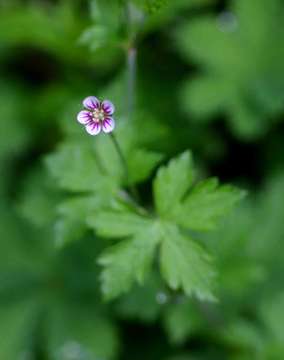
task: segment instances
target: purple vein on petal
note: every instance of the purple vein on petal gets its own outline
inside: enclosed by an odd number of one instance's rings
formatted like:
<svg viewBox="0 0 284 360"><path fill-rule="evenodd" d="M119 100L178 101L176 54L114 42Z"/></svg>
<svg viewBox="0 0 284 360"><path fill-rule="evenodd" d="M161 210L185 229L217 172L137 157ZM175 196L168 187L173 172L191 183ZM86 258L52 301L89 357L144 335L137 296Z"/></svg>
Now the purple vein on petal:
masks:
<svg viewBox="0 0 284 360"><path fill-rule="evenodd" d="M86 130L89 134L93 135L97 135L101 130L101 124L97 122L93 122L94 121L90 122L90 123L86 125Z"/></svg>
<svg viewBox="0 0 284 360"><path fill-rule="evenodd" d="M92 116L90 112L85 110L82 111L78 113L80 114L77 115L77 119L79 123L84 124L86 124L91 120Z"/></svg>
<svg viewBox="0 0 284 360"><path fill-rule="evenodd" d="M88 109L93 110L98 109L100 106L100 102L97 98L93 96L88 96L90 97L85 98L83 102L84 107Z"/></svg>
<svg viewBox="0 0 284 360"><path fill-rule="evenodd" d="M114 105L108 100L106 100L102 102L102 108L107 115L112 115L114 113L115 109Z"/></svg>
<svg viewBox="0 0 284 360"><path fill-rule="evenodd" d="M109 117L107 119L106 117L104 121L103 122L103 130L105 133L109 133L109 132L113 131L113 130L115 126L115 122L113 118Z"/></svg>

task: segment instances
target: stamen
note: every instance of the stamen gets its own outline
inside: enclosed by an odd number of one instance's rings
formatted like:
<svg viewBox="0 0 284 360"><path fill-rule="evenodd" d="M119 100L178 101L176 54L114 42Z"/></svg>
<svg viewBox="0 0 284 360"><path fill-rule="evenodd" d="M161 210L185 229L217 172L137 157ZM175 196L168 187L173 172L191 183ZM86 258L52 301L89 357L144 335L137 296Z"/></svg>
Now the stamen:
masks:
<svg viewBox="0 0 284 360"><path fill-rule="evenodd" d="M93 117L94 121L99 122L99 121L103 121L105 117L104 111L101 109L97 109L93 111Z"/></svg>

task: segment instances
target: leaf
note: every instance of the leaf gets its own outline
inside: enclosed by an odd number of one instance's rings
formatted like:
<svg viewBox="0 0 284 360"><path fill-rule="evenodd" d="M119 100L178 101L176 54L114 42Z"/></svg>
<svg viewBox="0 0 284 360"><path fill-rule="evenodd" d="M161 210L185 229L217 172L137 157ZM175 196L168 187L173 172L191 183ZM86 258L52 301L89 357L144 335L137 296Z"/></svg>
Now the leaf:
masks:
<svg viewBox="0 0 284 360"><path fill-rule="evenodd" d="M213 301L215 298L212 292L212 283L215 273L209 255L195 242L188 238L184 237L176 226L172 225L164 225L161 247L161 255L160 262L161 272L168 285L174 290L182 289L188 296L196 295L199 299Z"/></svg>
<svg viewBox="0 0 284 360"><path fill-rule="evenodd" d="M200 183L194 188L180 205L175 214L175 220L182 226L195 230L204 231L211 230L216 228L220 219L229 213L229 211L244 197L245 192L238 189L232 186L226 185L219 186L217 178L211 178Z"/></svg>
<svg viewBox="0 0 284 360"><path fill-rule="evenodd" d="M0 329L0 355L2 359L16 359L24 356L24 354L29 354L32 350L31 344L32 328L35 327L36 310L33 303L26 301L22 301L15 304L10 304L4 307L3 304L0 311L1 320Z"/></svg>
<svg viewBox="0 0 284 360"><path fill-rule="evenodd" d="M29 143L31 134L29 132L27 124L22 121L20 114L24 113L26 104L24 94L17 86L11 87L10 83L6 83L3 78L0 88L0 96L1 118L3 119L0 123L0 160L3 161L6 157L16 153L22 153Z"/></svg>
<svg viewBox="0 0 284 360"><path fill-rule="evenodd" d="M254 352L261 353L265 344L265 339L259 328L252 322L240 318L236 319L223 330L223 336L226 342L228 342L231 346L244 348Z"/></svg>
<svg viewBox="0 0 284 360"><path fill-rule="evenodd" d="M174 16L175 14L176 16L175 11L176 11L180 8L188 8L194 6L198 6L203 5L207 3L214 2L214 0L177 0L173 2L169 0L132 0L132 1L143 9L149 14L153 16L154 15L158 14L163 11L165 12L168 11L172 11Z"/></svg>
<svg viewBox="0 0 284 360"><path fill-rule="evenodd" d="M51 358L57 360L67 360L76 353L76 359L113 359L117 353L118 347L118 342L117 331L113 324L106 316L98 313L99 307L89 306L85 304L75 305L60 303L51 303L50 310L48 314L47 323L47 334L48 352Z"/></svg>
<svg viewBox="0 0 284 360"><path fill-rule="evenodd" d="M151 173L161 160L163 155L157 152L150 151L141 149L135 149L129 152L127 159L128 167L129 169L130 183L137 183L146 180L151 174Z"/></svg>
<svg viewBox="0 0 284 360"><path fill-rule="evenodd" d="M176 209L179 203L193 181L194 174L192 160L190 152L186 152L181 155L175 159L171 160L168 166L164 166L159 169L153 185L154 191L155 204L157 212L163 217L170 219L172 215Z"/></svg>
<svg viewBox="0 0 284 360"><path fill-rule="evenodd" d="M166 310L164 314L164 322L166 330L170 339L173 344L181 345L193 334L201 327L202 323L201 317L194 307L194 303L187 299L182 299L176 304L170 305Z"/></svg>
<svg viewBox="0 0 284 360"><path fill-rule="evenodd" d="M86 23L86 19L82 18L78 9L78 5L61 1L60 3L52 5L48 8L41 6L41 4L12 4L12 6L1 6L0 21L0 34L1 44L8 46L30 46L41 49L64 61L65 63L74 64L78 63L85 64L92 64L96 57L86 56L82 50L74 45L82 30L82 28ZM18 26L23 31L18 31ZM50 32L45 30L50 28Z"/></svg>
<svg viewBox="0 0 284 360"><path fill-rule="evenodd" d="M24 181L24 188L22 192L18 207L19 211L25 218L38 227L49 225L54 221L56 215L55 210L57 204L61 199L61 195L58 189L54 185L53 179L48 175L46 170L41 167L36 167L27 176Z"/></svg>
<svg viewBox="0 0 284 360"><path fill-rule="evenodd" d="M61 246L66 244L71 241L80 239L84 234L88 228L87 223L87 218L92 214L98 211L102 205L102 200L105 206L107 199L101 199L100 197L93 195L95 196L83 196L71 197L67 200L59 204L57 208L57 212L59 216L56 222L54 227L55 237L55 241L56 245Z"/></svg>
<svg viewBox="0 0 284 360"><path fill-rule="evenodd" d="M124 39L120 31L119 31L122 25L123 20L122 19L123 10L120 1L116 0L110 0L106 3L105 1L99 0L93 0L90 2L91 8L91 15L94 25L86 29L80 37L79 42L82 44L88 45L93 52L99 49L106 50L111 47L115 48L122 43Z"/></svg>
<svg viewBox="0 0 284 360"><path fill-rule="evenodd" d="M204 66L208 70L215 75L214 69L224 66L223 72L228 73L230 65L238 68L239 64L239 58L236 57L240 50L238 44L234 39L234 33L221 31L217 24L216 19L208 16L209 17L202 17L182 26L177 33L177 38L181 51L184 56L189 57L194 53L194 58ZM220 50L224 51L226 53L220 53ZM233 76L237 74L232 74Z"/></svg>
<svg viewBox="0 0 284 360"><path fill-rule="evenodd" d="M168 297L168 292L166 288L164 283L160 277L158 273L153 271L149 276L147 280L143 286L139 285L133 287L130 292L121 297L118 302L116 308L120 316L131 319L138 319L144 322L148 323L152 323L157 319L160 314L162 310L161 304L158 298L162 296L166 304Z"/></svg>
<svg viewBox="0 0 284 360"><path fill-rule="evenodd" d="M183 106L192 119L198 120L215 115L216 111L226 114L230 126L234 133L243 138L252 139L264 134L273 123L270 119L283 111L284 98L282 89L284 84L283 67L284 52L282 47L284 10L280 0L272 0L268 2L264 0L239 1L233 1L231 7L217 16L203 16L192 19L179 27L176 37L179 50L190 63L194 62L200 65L200 75L187 81L181 94ZM218 79L215 86L211 79ZM256 64L255 58L260 59ZM268 46L272 51L267 51Z"/></svg>
<svg viewBox="0 0 284 360"><path fill-rule="evenodd" d="M270 333L274 340L283 345L284 339L284 335L283 331L284 327L284 292L282 291L263 303L261 309L261 314L262 318Z"/></svg>
<svg viewBox="0 0 284 360"><path fill-rule="evenodd" d="M109 45L110 40L114 41L113 36L114 36L109 30L106 26L104 26L97 24L99 25L96 25L86 29L82 34L79 39L79 43L83 45L88 45L90 48L90 50L95 51L105 46Z"/></svg>
<svg viewBox="0 0 284 360"><path fill-rule="evenodd" d="M168 4L169 0L144 0L144 5L145 3L148 12L150 13L154 13L162 8Z"/></svg>
<svg viewBox="0 0 284 360"><path fill-rule="evenodd" d="M47 241L47 234L45 231L33 229L20 219L11 208L11 204L6 204L3 201L0 206L0 227L1 231L0 254L0 270L4 270L4 274L8 269L16 272L15 273L9 277L17 283L16 273L22 274L25 278L29 278L28 274L36 274L36 278L46 271L46 260L50 255L51 249L52 247L49 241ZM19 278L21 284L25 289L25 281L21 282ZM20 288L19 284L16 290Z"/></svg>
<svg viewBox="0 0 284 360"><path fill-rule="evenodd" d="M46 163L51 174L55 178L56 178L60 186L64 189L75 192L81 192L83 191L88 192L95 191L102 195L110 193L114 190L117 179L114 177L108 177L103 174L101 169L99 160L94 149L88 144L81 144L63 143L58 151L53 154L48 156L46 160Z"/></svg>
<svg viewBox="0 0 284 360"><path fill-rule="evenodd" d="M91 0L90 4L91 8L91 13L92 19L95 23L104 24L109 27L114 29L119 27L121 20L122 19L118 16L121 15L122 9L122 5L120 0L109 0L107 3L103 0Z"/></svg>
<svg viewBox="0 0 284 360"><path fill-rule="evenodd" d="M209 116L209 115L221 113L228 102L230 97L233 90L231 85L223 79L217 76L199 76L195 79L191 79L191 81L187 81L182 89L181 94L182 99L184 106L188 113L193 113L196 117L193 117L192 120L200 121L200 119L209 121L215 119Z"/></svg>
<svg viewBox="0 0 284 360"><path fill-rule="evenodd" d="M180 156L170 161L169 165L160 168L154 181L154 194L156 209L159 215L163 218L180 225L195 230L210 230L216 227L219 219L227 214L240 199L244 196L244 192L228 185L218 186L218 181L214 179L205 180L193 188L188 195L186 195L194 180L194 171L191 156L189 152L185 152Z"/></svg>
<svg viewBox="0 0 284 360"><path fill-rule="evenodd" d="M139 215L132 212L120 211L110 211L99 211L95 214L88 218L88 224L95 229L100 236L104 237L117 238L131 236L143 231L152 224L152 220L149 218L143 217Z"/></svg>
<svg viewBox="0 0 284 360"><path fill-rule="evenodd" d="M138 125L127 124L123 124L116 129L116 137L121 148L127 163L130 181L132 183L137 183L146 179L151 173L154 168L162 160L162 154L158 152L149 150L144 147L140 138L138 143L138 133L141 131ZM96 142L96 150L102 166L106 170L107 174L117 179L122 183L125 183L125 170L115 147L110 137L100 137Z"/></svg>
<svg viewBox="0 0 284 360"><path fill-rule="evenodd" d="M207 244L210 251L216 260L215 262L218 272L218 285L222 293L234 300L241 299L257 284L262 283L267 276L267 270L264 265L263 261L258 261L256 254L260 250L259 237L257 234L257 241L254 237L255 229L259 227L257 216L256 216L258 205L252 203L251 199L246 199L239 207L228 216L222 225L214 232L203 234L203 242ZM265 228L268 225L263 222Z"/></svg>
<svg viewBox="0 0 284 360"><path fill-rule="evenodd" d="M132 284L136 281L141 284L143 283L152 263L157 245L160 239L160 235L159 231L155 225L144 227L143 231L134 235L131 239L122 241L107 250L99 259L99 264L104 267L101 277L102 283L102 290L107 300L113 298L129 290Z"/></svg>

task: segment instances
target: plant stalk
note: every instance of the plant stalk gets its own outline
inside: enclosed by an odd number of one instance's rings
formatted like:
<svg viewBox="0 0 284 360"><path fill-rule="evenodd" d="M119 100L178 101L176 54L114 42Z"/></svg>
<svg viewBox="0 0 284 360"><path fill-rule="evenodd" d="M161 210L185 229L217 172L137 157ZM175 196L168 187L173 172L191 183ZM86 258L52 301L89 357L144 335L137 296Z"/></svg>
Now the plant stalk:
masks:
<svg viewBox="0 0 284 360"><path fill-rule="evenodd" d="M135 103L136 83L137 51L137 49L133 46L127 50L127 108L128 118L131 119L135 108Z"/></svg>
<svg viewBox="0 0 284 360"><path fill-rule="evenodd" d="M130 192L132 196L135 200L138 200L138 193L135 187L131 184L129 171L127 163L125 157L121 148L118 142L116 137L113 132L111 134L110 132L110 137L113 143L119 157L122 165L124 169L125 178L126 184L129 188Z"/></svg>

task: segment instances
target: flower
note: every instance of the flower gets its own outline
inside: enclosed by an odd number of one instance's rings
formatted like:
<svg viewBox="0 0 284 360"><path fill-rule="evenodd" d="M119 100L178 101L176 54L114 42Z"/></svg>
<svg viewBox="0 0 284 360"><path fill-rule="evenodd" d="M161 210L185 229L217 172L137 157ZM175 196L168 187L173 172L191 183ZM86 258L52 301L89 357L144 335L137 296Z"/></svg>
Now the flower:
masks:
<svg viewBox="0 0 284 360"><path fill-rule="evenodd" d="M115 127L115 122L112 116L115 110L114 106L109 100L105 100L101 102L94 96L90 96L84 99L83 104L85 110L80 111L77 117L78 122L84 125L87 132L91 135L95 135L100 134L101 130L106 133L109 133L113 131Z"/></svg>

